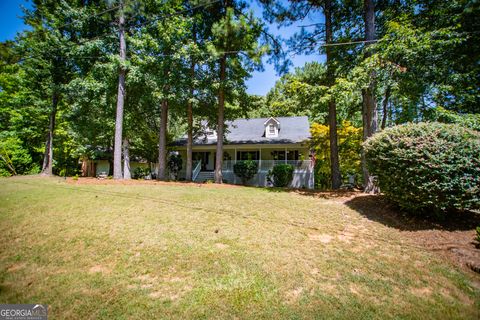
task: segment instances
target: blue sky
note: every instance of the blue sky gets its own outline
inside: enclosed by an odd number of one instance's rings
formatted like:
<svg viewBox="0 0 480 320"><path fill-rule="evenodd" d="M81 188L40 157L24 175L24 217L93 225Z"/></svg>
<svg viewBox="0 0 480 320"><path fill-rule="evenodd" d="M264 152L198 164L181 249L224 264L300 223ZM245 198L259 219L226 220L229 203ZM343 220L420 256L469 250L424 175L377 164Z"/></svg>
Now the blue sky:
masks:
<svg viewBox="0 0 480 320"><path fill-rule="evenodd" d="M21 19L23 14L20 6L30 7L30 2L23 0L0 0L0 41L13 40L17 32L24 30L26 28ZM252 94L264 95L274 86L275 82L279 77L276 73L273 66L267 63L265 58L264 68L265 70L261 72L254 72L251 78L247 82L248 92ZM278 29L276 25L269 25L269 31L273 34L288 37L292 35L300 30L299 25L303 25L323 21L323 17L319 15L307 17L305 20L288 27ZM291 58L293 63L294 67L302 67L306 62L315 61L324 61L324 56L318 55L298 55ZM257 17L262 18L262 12L256 1L252 1L252 8Z"/></svg>

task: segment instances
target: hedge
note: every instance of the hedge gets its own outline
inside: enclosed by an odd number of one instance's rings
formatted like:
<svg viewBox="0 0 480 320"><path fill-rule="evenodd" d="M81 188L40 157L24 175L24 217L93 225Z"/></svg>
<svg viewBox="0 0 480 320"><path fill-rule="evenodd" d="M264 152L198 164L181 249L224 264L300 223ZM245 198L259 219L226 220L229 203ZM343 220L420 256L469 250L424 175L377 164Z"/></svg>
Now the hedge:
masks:
<svg viewBox="0 0 480 320"><path fill-rule="evenodd" d="M392 127L374 135L363 144L368 166L372 174L377 176L381 191L391 200L406 210L421 213L432 211L436 213L444 213L456 210L475 209L480 209L480 132L462 127L454 124L432 123L407 124Z"/></svg>

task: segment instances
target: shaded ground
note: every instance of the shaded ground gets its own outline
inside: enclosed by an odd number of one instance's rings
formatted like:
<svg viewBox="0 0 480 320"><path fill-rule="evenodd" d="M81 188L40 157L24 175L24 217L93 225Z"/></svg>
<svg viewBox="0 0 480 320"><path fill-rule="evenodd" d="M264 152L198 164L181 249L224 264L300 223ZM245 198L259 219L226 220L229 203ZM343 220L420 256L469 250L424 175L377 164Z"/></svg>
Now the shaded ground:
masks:
<svg viewBox="0 0 480 320"><path fill-rule="evenodd" d="M475 239L475 228L480 225L480 215L473 212L466 212L448 216L440 220L430 217L413 216L400 211L380 196L366 195L359 195L345 202L346 205L355 210L369 219L384 224L385 226L399 230L403 236L410 238L412 242L443 256L465 269L472 270L480 270L480 250L478 247L478 243Z"/></svg>
<svg viewBox="0 0 480 320"><path fill-rule="evenodd" d="M51 318L115 319L119 318L238 319L310 319L314 318L367 319L401 318L406 319L478 319L480 315L480 289L477 284L478 276L458 267L433 251L427 250L406 233L427 231L419 228L412 231L382 220L388 214L376 210L383 205L379 198L364 197L356 193L329 193L230 186L184 184L147 181L120 182L90 179L73 181L51 178L17 177L0 180L0 302L15 303L35 302L48 304Z"/></svg>

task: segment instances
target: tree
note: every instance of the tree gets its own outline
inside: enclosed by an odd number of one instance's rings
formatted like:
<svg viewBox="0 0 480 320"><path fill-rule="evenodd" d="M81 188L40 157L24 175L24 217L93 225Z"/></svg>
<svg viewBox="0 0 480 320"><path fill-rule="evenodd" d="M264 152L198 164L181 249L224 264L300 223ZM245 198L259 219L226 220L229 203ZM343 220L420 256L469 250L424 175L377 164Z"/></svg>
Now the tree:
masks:
<svg viewBox="0 0 480 320"><path fill-rule="evenodd" d="M319 23L315 25L315 30L308 32L304 27L289 40L291 50L297 53L309 53L317 51L322 51L326 53L327 67L327 85L330 87L334 86L336 77L335 58L335 52L331 45L334 39L335 28L338 28L341 17L335 15L338 10L336 2L329 0L325 0L316 2L307 0L305 1L290 1L290 6L284 6L283 4L269 0L262 0L266 9L267 15L278 22L282 25L288 25L300 20L307 16L313 10L321 10L325 18L325 23ZM332 188L337 190L341 184L340 166L338 155L338 141L336 129L337 121L336 107L334 98L331 94L328 104L328 113L330 136L330 145Z"/></svg>
<svg viewBox="0 0 480 320"><path fill-rule="evenodd" d="M75 13L75 9L65 3L63 4L62 10L58 10L56 1L44 1L35 3L32 10L26 10L24 20L32 29L19 36L17 49L25 57L21 64L23 69L30 81L27 85L32 86L32 91L42 91L36 96L45 104L48 99L48 123L42 168L42 175L53 175L54 155L54 140L58 109L61 104L62 96L65 92L65 86L71 81L73 74L73 65L67 57L70 52L71 41L76 38L76 24L68 22Z"/></svg>
<svg viewBox="0 0 480 320"><path fill-rule="evenodd" d="M216 125L217 133L217 141L215 167L215 183L222 183L223 147L225 114L225 110L227 99L232 101L234 90L240 90L244 84L244 80L253 69L261 66L261 56L265 53L266 48L259 45L259 38L263 30L263 26L258 20L254 18L252 11L248 14L243 13L244 7L242 3L231 1L226 1L224 6L218 8L222 16L217 22L212 25L212 35L213 37L211 50L218 60L218 100L217 121Z"/></svg>
<svg viewBox="0 0 480 320"><path fill-rule="evenodd" d="M355 127L347 120L343 120L338 130L339 146L339 158L342 164L342 169L341 174L345 177L349 175L353 175L361 177L361 170L360 159L362 136L362 132L361 128ZM330 159L329 136L329 129L327 125L316 123L311 124L311 146L315 153L315 183L318 188L329 188L331 181Z"/></svg>
<svg viewBox="0 0 480 320"><path fill-rule="evenodd" d="M123 179L122 168L122 143L124 107L124 104L126 92L125 84L126 70L125 66L126 56L125 25L124 5L123 0L119 0L119 15L118 19L119 37L119 57L120 65L118 73L118 84L117 103L116 112L115 131L114 140L113 175L114 179Z"/></svg>
<svg viewBox="0 0 480 320"><path fill-rule="evenodd" d="M377 109L374 84L375 80L375 73L371 72L369 76L369 82L367 88L362 89L362 97L363 101L362 106L363 132L363 140L365 141L377 131ZM364 0L364 14L365 36L365 57L368 58L372 55L369 49L370 45L375 41L375 9L373 0ZM364 184L364 192L370 193L376 190L371 176L368 170L364 153L362 151L362 165Z"/></svg>

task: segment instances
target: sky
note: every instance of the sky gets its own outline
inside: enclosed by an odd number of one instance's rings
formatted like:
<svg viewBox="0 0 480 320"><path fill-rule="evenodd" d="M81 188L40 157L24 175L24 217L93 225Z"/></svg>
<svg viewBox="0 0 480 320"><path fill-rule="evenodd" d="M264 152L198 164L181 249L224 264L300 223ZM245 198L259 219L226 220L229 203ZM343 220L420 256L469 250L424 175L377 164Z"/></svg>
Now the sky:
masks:
<svg viewBox="0 0 480 320"><path fill-rule="evenodd" d="M22 20L23 13L20 6L30 7L31 3L26 0L0 0L0 41L13 40L16 34L26 28ZM267 63L266 59L264 59L264 71L255 71L250 79L247 80L247 90L249 94L265 95L274 85L279 76L275 71L273 65ZM277 25L268 25L269 32L275 35L281 35L286 38L292 35L296 32L300 31L299 25L311 24L323 20L323 16L308 16L305 20L290 26L279 29ZM294 67L302 67L306 62L317 61L324 61L324 56L318 55L297 55L291 58ZM256 1L251 1L251 8L253 9L255 16L262 19L262 10Z"/></svg>

